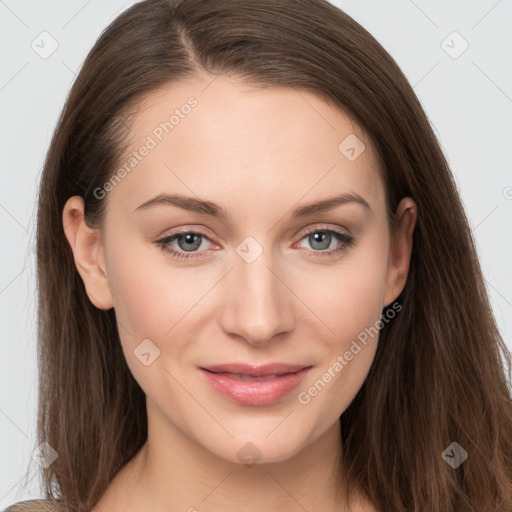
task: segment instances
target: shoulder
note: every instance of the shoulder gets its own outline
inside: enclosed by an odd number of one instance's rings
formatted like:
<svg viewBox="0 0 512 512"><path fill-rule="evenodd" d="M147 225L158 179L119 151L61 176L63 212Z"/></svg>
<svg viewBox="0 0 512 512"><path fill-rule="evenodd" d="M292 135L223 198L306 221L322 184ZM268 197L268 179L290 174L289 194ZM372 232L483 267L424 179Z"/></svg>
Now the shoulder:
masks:
<svg viewBox="0 0 512 512"><path fill-rule="evenodd" d="M22 501L11 505L1 512L53 512L58 510L56 503L54 501L47 499L37 499L33 500Z"/></svg>

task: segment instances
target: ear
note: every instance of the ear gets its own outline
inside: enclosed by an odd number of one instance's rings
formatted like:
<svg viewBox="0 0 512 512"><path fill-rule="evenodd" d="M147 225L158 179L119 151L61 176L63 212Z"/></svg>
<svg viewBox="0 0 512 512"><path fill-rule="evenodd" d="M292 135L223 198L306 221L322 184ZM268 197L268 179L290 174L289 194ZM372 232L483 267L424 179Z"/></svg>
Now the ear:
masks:
<svg viewBox="0 0 512 512"><path fill-rule="evenodd" d="M87 294L92 303L99 309L107 310L113 307L112 293L108 282L103 248L99 229L90 228L86 223L84 215L84 205L83 198L79 196L72 196L66 203L63 209L62 219L65 235L72 250L76 267L84 283Z"/></svg>
<svg viewBox="0 0 512 512"><path fill-rule="evenodd" d="M404 289L407 279L409 268L413 242L413 232L416 224L417 216L417 208L416 204L412 198L408 197L402 199L396 210L395 217L395 227L392 231L391 236L391 243L388 263L384 304L387 306L393 302L400 294Z"/></svg>

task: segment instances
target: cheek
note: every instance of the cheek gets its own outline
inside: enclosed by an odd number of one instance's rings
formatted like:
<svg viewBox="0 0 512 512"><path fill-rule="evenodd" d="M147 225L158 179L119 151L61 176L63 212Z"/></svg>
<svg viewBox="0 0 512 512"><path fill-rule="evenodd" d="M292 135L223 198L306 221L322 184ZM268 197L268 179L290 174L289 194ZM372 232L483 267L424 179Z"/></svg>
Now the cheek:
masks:
<svg viewBox="0 0 512 512"><path fill-rule="evenodd" d="M326 353L317 374L317 378L326 371L331 371L330 375L325 375L322 380L329 383L330 388L342 390L345 397L353 397L361 385L371 365L375 352L378 339L378 324L382 311L382 276L377 267L373 273L368 270L363 276L356 272L342 277L339 284L333 283L326 284L324 289L329 299L325 300L319 315L330 328L323 338ZM321 304L320 297L316 297L317 305Z"/></svg>
<svg viewBox="0 0 512 512"><path fill-rule="evenodd" d="M315 287L309 286L314 292L309 294L308 303L330 330L324 329L323 343L326 351L320 365L304 386L298 400L307 410L316 412L326 424L333 421L343 413L358 392L365 380L374 358L378 341L380 322L383 306L387 264L387 239L383 236L376 236L358 251L344 261L339 267L323 276L315 276Z"/></svg>
<svg viewBox="0 0 512 512"><path fill-rule="evenodd" d="M164 327L158 325L159 309L163 307L162 300L166 298L161 294L156 286L158 282L147 269L137 264L137 257L129 260L120 261L115 267L115 271L109 276L113 295L114 306L117 320L125 333L129 333L130 337L137 338L141 336L151 338ZM172 291L168 289L168 299L171 300ZM160 316L160 323L164 321Z"/></svg>
<svg viewBox="0 0 512 512"><path fill-rule="evenodd" d="M211 267L206 266L192 270L185 267L178 267L167 261L165 253L160 254L151 247L123 247L121 240L117 246L114 241L110 255L110 267L109 276L120 337L127 363L134 377L145 391L162 389L169 376L157 370L166 368L173 373L188 364L190 349L190 340L201 339L201 332L212 318L206 316L216 309L214 308L205 313L204 305L211 297L210 290L219 278ZM141 347L148 347L152 359L153 353L158 355L148 368L141 363L140 354L148 352Z"/></svg>
<svg viewBox="0 0 512 512"><path fill-rule="evenodd" d="M163 372L164 368L172 368L172 362L182 360L189 336L194 336L195 325L190 323L193 313L190 309L207 290L205 285L190 280L190 273L155 262L155 257L134 247L129 253L119 244L111 253L109 280L114 300L114 305L123 352L132 374L144 391L151 396L158 395L158 390L168 386L169 376ZM149 366L145 365L143 354L150 353ZM130 253L130 258L122 256Z"/></svg>
<svg viewBox="0 0 512 512"><path fill-rule="evenodd" d="M112 237L108 253L109 282L113 296L116 318L135 341L141 337L159 339L166 335L186 312L198 299L202 290L206 285L185 269L167 263L165 253L145 242L138 241L135 235L126 234L126 237ZM131 235L132 241L127 242Z"/></svg>
<svg viewBox="0 0 512 512"><path fill-rule="evenodd" d="M325 336L325 341L330 345L332 349L341 350L367 328L374 325L380 317L384 304L387 264L387 238L382 235L377 235L372 238L368 237L364 244L352 252L348 253L338 265L319 270L306 279L308 292L307 301L311 308L324 322L330 329L330 336Z"/></svg>

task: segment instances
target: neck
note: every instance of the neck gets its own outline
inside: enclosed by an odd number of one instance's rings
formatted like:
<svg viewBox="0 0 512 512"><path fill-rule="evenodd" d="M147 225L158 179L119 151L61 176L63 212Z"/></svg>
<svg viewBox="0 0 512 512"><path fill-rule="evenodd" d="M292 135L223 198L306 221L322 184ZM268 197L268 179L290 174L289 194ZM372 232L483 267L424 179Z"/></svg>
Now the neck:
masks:
<svg viewBox="0 0 512 512"><path fill-rule="evenodd" d="M152 512L197 511L221 512L227 509L238 509L250 512L260 512L264 503L265 512L276 512L284 510L326 510L334 512L344 511L345 497L341 490L338 474L338 466L342 451L340 425L337 421L325 432L289 459L278 462L252 465L227 461L218 457L195 442L170 423L148 400L148 440L136 456L116 477L114 482L93 512L124 511Z"/></svg>

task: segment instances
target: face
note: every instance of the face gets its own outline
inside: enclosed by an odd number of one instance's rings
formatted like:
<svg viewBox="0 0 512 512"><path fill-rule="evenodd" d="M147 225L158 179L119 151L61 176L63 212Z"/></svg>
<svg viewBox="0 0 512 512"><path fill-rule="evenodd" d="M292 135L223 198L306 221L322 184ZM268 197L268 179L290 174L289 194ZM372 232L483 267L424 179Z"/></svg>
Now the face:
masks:
<svg viewBox="0 0 512 512"><path fill-rule="evenodd" d="M386 216L386 196L376 154L368 138L347 116L311 93L284 88L259 89L225 76L213 80L198 79L167 86L143 99L133 124L130 149L120 163L118 176L95 193L108 203L100 236L87 245L84 224L66 231L91 301L98 307L114 307L127 364L147 396L150 419L223 459L240 463L245 451L254 450L261 463L288 459L334 426L364 382L374 357L379 335L375 335L383 307L393 302L405 285L410 252L409 239L392 236ZM291 366L266 367L258 374L257 366L278 364ZM245 367L218 367L236 363ZM64 215L73 209L70 201Z"/></svg>

